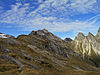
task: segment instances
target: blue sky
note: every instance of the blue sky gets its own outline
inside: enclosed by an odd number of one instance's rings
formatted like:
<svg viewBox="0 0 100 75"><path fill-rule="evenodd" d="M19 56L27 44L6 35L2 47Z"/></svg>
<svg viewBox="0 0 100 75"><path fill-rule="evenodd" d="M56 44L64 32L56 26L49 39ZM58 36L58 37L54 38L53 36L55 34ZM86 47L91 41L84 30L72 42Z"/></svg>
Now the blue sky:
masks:
<svg viewBox="0 0 100 75"><path fill-rule="evenodd" d="M0 32L13 35L16 36L20 34L27 34L31 32L33 30L39 30L45 28L56 35L64 39L64 38L68 37L73 38L77 35L78 32L82 32L86 35L89 33L87 32L91 32L95 35L97 31L100 26L100 0L0 0Z"/></svg>

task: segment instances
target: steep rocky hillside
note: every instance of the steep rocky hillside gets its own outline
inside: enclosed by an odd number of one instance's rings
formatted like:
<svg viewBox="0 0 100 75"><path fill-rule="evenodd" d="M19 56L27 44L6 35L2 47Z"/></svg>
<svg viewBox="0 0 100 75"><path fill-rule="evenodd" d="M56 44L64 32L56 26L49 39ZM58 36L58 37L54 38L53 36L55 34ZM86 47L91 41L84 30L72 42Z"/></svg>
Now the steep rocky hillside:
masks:
<svg viewBox="0 0 100 75"><path fill-rule="evenodd" d="M84 36L84 34L83 33L79 33L74 40L73 42L72 40L73 48L77 53L82 54L84 59L87 59L85 58L90 59L99 67L100 65L100 27L96 36L95 36L91 33L89 31L88 36Z"/></svg>
<svg viewBox="0 0 100 75"><path fill-rule="evenodd" d="M0 38L0 75L100 75L99 70L99 68L97 68L95 63L93 61L89 60L84 60L82 56L74 51L72 47L71 43L69 43L63 40L49 32L45 29L42 30L34 31L33 31L28 35L20 35L16 38ZM83 36L82 34L82 38L83 40Z"/></svg>

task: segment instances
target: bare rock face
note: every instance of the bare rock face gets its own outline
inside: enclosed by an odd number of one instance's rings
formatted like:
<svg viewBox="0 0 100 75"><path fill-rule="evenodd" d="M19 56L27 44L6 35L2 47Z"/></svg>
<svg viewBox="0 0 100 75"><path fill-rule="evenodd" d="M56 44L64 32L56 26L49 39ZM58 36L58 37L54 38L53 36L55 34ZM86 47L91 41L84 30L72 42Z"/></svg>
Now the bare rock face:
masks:
<svg viewBox="0 0 100 75"><path fill-rule="evenodd" d="M100 37L100 27L98 31L98 32L96 36L96 37Z"/></svg>
<svg viewBox="0 0 100 75"><path fill-rule="evenodd" d="M75 41L76 40L80 41L84 39L85 37L83 33L79 32L79 34L75 37Z"/></svg>
<svg viewBox="0 0 100 75"><path fill-rule="evenodd" d="M87 57L91 58L95 60L95 62L98 61L99 63L100 59L99 60L100 52L100 40L99 42L100 36L100 27L96 36L95 36L91 33L89 31L88 36L85 36L81 33L77 34L79 35L73 40L75 41L72 41L73 47L77 53L81 54L84 56L82 57Z"/></svg>
<svg viewBox="0 0 100 75"><path fill-rule="evenodd" d="M33 36L38 36L44 39L51 40L56 40L54 41L58 40L56 41L62 41L62 39L54 35L47 30L45 29L41 29L43 30L33 31L28 35Z"/></svg>
<svg viewBox="0 0 100 75"><path fill-rule="evenodd" d="M58 54L65 56L67 56L67 53L66 53L68 49L68 48L65 41L58 37L54 35L47 30L45 29L41 29L43 30L33 31L28 35L25 36L28 38L23 37L19 38L21 37L19 35L18 39L26 38L23 40L27 39L27 42L32 45L35 45L43 49L46 48L48 51L57 53Z"/></svg>

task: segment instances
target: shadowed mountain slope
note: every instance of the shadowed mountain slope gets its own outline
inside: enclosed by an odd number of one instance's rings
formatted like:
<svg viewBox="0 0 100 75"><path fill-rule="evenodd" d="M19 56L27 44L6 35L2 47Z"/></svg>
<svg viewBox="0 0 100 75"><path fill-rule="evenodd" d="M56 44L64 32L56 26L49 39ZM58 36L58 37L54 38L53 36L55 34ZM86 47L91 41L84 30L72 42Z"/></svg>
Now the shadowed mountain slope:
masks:
<svg viewBox="0 0 100 75"><path fill-rule="evenodd" d="M49 32L45 29L41 30L35 31L33 31L28 35L20 35L16 38L0 38L0 75L100 75L99 70L99 68L96 68L95 63L89 60L87 60L87 61L83 59L83 56L82 56L73 50L71 43L69 43L63 40ZM82 36L83 38L83 35Z"/></svg>

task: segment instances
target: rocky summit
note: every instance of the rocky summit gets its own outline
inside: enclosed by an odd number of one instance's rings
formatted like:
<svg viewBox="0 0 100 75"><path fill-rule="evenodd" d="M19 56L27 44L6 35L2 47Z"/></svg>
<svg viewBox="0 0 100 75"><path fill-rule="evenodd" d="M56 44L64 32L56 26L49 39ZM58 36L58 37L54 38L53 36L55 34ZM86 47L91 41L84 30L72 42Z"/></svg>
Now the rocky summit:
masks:
<svg viewBox="0 0 100 75"><path fill-rule="evenodd" d="M99 59L100 53L100 27L96 36L95 36L91 33L89 31L88 36L84 36L84 34L83 33L79 33L73 41L71 42L75 51L76 52L82 55L84 59L88 58L86 59L91 59L94 61L92 62L96 62L94 63L98 65L96 66L100 66L100 57Z"/></svg>
<svg viewBox="0 0 100 75"><path fill-rule="evenodd" d="M12 37L6 38L0 38L0 75L100 75L99 62L97 62L100 54L99 46L100 44L99 40L100 30L99 30L97 35L95 37L93 34L89 33L88 36L85 36L81 33L79 33L75 40L72 40L68 38L65 39L67 40L62 40L62 39L49 32L48 30L44 29L43 30L33 31L28 35L20 35L16 38L10 38Z"/></svg>

